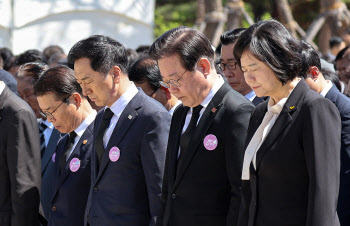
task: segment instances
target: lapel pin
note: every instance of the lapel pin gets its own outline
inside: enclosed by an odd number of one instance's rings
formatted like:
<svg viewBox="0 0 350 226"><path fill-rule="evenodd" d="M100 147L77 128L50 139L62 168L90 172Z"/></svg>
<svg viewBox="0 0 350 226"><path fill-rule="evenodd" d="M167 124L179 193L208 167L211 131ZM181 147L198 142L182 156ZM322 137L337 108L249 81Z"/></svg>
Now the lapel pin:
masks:
<svg viewBox="0 0 350 226"><path fill-rule="evenodd" d="M214 113L217 111L216 107L215 109L214 107L211 111Z"/></svg>
<svg viewBox="0 0 350 226"><path fill-rule="evenodd" d="M294 109L295 106L291 106L293 107L290 107L290 110Z"/></svg>
<svg viewBox="0 0 350 226"><path fill-rule="evenodd" d="M129 114L128 119L130 119L131 121L132 117L131 114L130 116Z"/></svg>
<svg viewBox="0 0 350 226"><path fill-rule="evenodd" d="M84 139L83 144L86 144L87 142L87 140L85 140Z"/></svg>

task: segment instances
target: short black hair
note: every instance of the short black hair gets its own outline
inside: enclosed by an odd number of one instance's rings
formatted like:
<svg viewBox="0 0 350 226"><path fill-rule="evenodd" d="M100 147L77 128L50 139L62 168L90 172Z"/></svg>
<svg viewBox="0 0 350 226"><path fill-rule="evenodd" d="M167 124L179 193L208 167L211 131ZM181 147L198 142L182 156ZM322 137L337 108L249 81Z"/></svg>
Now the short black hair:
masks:
<svg viewBox="0 0 350 226"><path fill-rule="evenodd" d="M254 57L268 66L274 73L279 80L284 84L298 76L301 69L300 42L293 38L286 28L279 22L275 20L270 20L266 21L261 21L252 25L240 35L235 45L234 52L234 56L240 66L241 66L241 56L245 51L249 51Z"/></svg>
<svg viewBox="0 0 350 226"><path fill-rule="evenodd" d="M45 63L44 57L42 53L38 50L34 49L31 49L24 52L17 56L17 58L15 62L15 65L20 66L26 63L34 62L41 63Z"/></svg>
<svg viewBox="0 0 350 226"><path fill-rule="evenodd" d="M64 54L64 51L60 46L56 45L49 45L51 46L47 46L43 51L43 54L46 60L48 61L53 55L58 54Z"/></svg>
<svg viewBox="0 0 350 226"><path fill-rule="evenodd" d="M247 28L239 28L231 30L225 32L220 36L220 40L222 45L227 45L235 43L235 42L239 37L246 29Z"/></svg>
<svg viewBox="0 0 350 226"><path fill-rule="evenodd" d="M332 36L329 41L329 45L331 49L332 48L336 46L338 46L343 42L345 41L340 37L338 36Z"/></svg>
<svg viewBox="0 0 350 226"><path fill-rule="evenodd" d="M322 69L321 66L321 61L317 51L308 43L304 41L301 41L301 46L302 46L301 50L302 62L302 68L300 72L300 76L304 78L308 77L307 76L308 70L309 72L310 67L315 66L320 70Z"/></svg>
<svg viewBox="0 0 350 226"><path fill-rule="evenodd" d="M326 80L330 80L334 85L335 83L335 85L340 92L341 92L341 87L340 80L337 74L334 72L328 69L324 68L321 71L321 72L323 76Z"/></svg>
<svg viewBox="0 0 350 226"><path fill-rule="evenodd" d="M44 73L34 85L34 94L37 96L41 96L46 94L49 92L53 92L56 96L58 100L62 100L66 98L76 92L80 94L84 98L85 98L82 93L82 89L77 81L76 81L73 70L63 65L58 66L54 67L47 70Z"/></svg>
<svg viewBox="0 0 350 226"><path fill-rule="evenodd" d="M213 67L214 69L214 50L213 50L210 42L206 36L200 32L192 28L181 26L172 29L166 32L155 40L150 49L149 54L153 59L158 60L161 58L168 56L177 55L180 57L180 61L182 65L186 70L190 71L194 71L195 65L201 57L207 58Z"/></svg>
<svg viewBox="0 0 350 226"><path fill-rule="evenodd" d="M134 63L138 60L139 56L139 54L134 50L129 48L125 51L127 52L128 64L128 71L130 71L130 69Z"/></svg>
<svg viewBox="0 0 350 226"><path fill-rule="evenodd" d="M350 53L349 55L350 51L349 51L350 49L349 48L350 46L347 46L341 50L337 55L335 59L335 62L337 62L337 61L342 59L346 57L348 57L349 60L350 58Z"/></svg>
<svg viewBox="0 0 350 226"><path fill-rule="evenodd" d="M68 56L68 63L74 65L75 61L82 58L88 58L90 61L90 65L93 70L101 73L106 75L113 66L118 66L123 73L127 74L128 62L126 51L125 47L117 41L107 36L99 35L93 35L76 43L70 50Z"/></svg>
<svg viewBox="0 0 350 226"><path fill-rule="evenodd" d="M134 82L137 83L142 83L147 82L155 92L160 86L159 82L162 81L161 73L160 72L158 67L157 62L149 57L144 57L138 60L137 60L131 68L129 72L129 79Z"/></svg>
<svg viewBox="0 0 350 226"><path fill-rule="evenodd" d="M151 46L149 45L141 45L136 48L136 52L140 54L144 53L148 53Z"/></svg>
<svg viewBox="0 0 350 226"><path fill-rule="evenodd" d="M3 60L3 69L5 70L9 70L10 68L10 63L13 56L13 54L11 50L9 48L3 47L4 48L0 48L0 54Z"/></svg>
<svg viewBox="0 0 350 226"><path fill-rule="evenodd" d="M32 81L34 85L38 80L44 73L45 71L49 69L49 66L43 63L37 63L33 62L35 63L27 63L23 65L21 65L19 69L17 74L17 78L21 78L29 76L33 79Z"/></svg>

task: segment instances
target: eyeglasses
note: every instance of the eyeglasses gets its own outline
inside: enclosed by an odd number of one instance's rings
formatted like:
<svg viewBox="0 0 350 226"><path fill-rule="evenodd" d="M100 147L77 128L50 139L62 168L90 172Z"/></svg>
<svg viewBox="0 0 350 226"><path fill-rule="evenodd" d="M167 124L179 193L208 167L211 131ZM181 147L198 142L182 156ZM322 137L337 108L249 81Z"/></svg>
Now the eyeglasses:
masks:
<svg viewBox="0 0 350 226"><path fill-rule="evenodd" d="M221 62L217 64L217 66L220 70L224 71L225 70L225 66L228 70L236 70L238 62L237 64L237 62L221 63Z"/></svg>
<svg viewBox="0 0 350 226"><path fill-rule="evenodd" d="M69 95L68 97L64 98L62 102L51 112L44 112L40 110L39 112L43 117L47 118L54 119L53 113L70 97Z"/></svg>
<svg viewBox="0 0 350 226"><path fill-rule="evenodd" d="M180 85L179 81L182 77L187 71L186 69L185 72L182 73L182 74L177 80L171 79L167 82L163 81L159 81L159 84L165 88L170 88L170 84L171 84L176 87L181 87L181 83Z"/></svg>
<svg viewBox="0 0 350 226"><path fill-rule="evenodd" d="M152 92L149 96L152 97L156 92L157 94L157 90L158 91L160 87L157 88L157 89Z"/></svg>

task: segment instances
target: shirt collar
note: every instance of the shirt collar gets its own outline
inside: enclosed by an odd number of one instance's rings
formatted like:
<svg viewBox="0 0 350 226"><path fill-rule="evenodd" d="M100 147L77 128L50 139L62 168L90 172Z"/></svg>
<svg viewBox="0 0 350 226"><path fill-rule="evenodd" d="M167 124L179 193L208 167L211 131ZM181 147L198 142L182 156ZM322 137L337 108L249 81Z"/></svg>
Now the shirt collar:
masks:
<svg viewBox="0 0 350 226"><path fill-rule="evenodd" d="M224 83L224 81L222 77L220 76L222 75L217 75L219 76L219 80L215 82L215 83L209 92L206 98L202 101L201 105L203 106L203 109L205 109L214 96ZM192 108L191 109L192 111Z"/></svg>
<svg viewBox="0 0 350 226"><path fill-rule="evenodd" d="M93 110L91 114L89 114L87 118L85 118L83 122L74 130L79 137L81 137L85 131L88 126L93 122L97 114L96 110Z"/></svg>
<svg viewBox="0 0 350 226"><path fill-rule="evenodd" d="M323 95L321 96L325 97L329 91L332 87L332 82L330 80L326 80L327 83L325 87L321 92L320 95Z"/></svg>
<svg viewBox="0 0 350 226"><path fill-rule="evenodd" d="M172 115L173 115L174 112L177 106L181 104L182 102L178 100L176 104L169 110L169 114Z"/></svg>
<svg viewBox="0 0 350 226"><path fill-rule="evenodd" d="M119 99L114 102L110 108L114 115L120 115L127 105L136 94L137 94L138 90L132 81L131 84L129 88L126 91Z"/></svg>
<svg viewBox="0 0 350 226"><path fill-rule="evenodd" d="M0 81L0 96L5 88L5 83L2 81Z"/></svg>
<svg viewBox="0 0 350 226"><path fill-rule="evenodd" d="M246 98L252 102L256 96L255 92L253 91L255 90L251 90L248 94L245 95Z"/></svg>

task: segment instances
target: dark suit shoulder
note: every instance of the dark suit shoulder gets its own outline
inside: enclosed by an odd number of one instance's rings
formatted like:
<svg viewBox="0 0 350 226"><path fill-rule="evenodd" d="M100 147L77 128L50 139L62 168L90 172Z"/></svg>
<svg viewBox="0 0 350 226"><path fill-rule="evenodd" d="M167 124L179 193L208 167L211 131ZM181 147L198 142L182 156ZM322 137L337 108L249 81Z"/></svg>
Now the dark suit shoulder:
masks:
<svg viewBox="0 0 350 226"><path fill-rule="evenodd" d="M22 111L25 112L29 112L34 114L34 113L29 105L24 101L12 92L9 90L6 91L7 96L3 98L5 98L5 109L4 109L7 114L7 116L12 116L18 112ZM4 91L5 93L5 90ZM8 115L9 114L11 115Z"/></svg>

